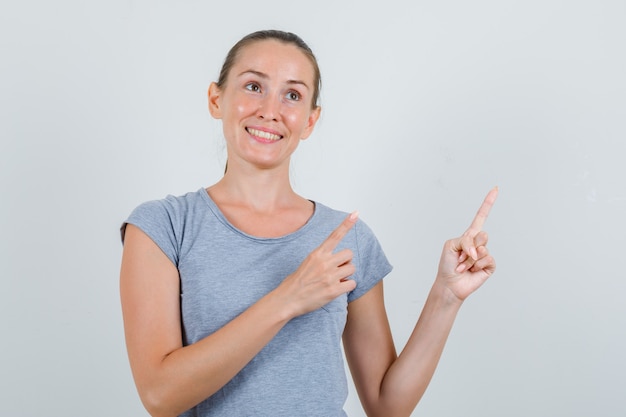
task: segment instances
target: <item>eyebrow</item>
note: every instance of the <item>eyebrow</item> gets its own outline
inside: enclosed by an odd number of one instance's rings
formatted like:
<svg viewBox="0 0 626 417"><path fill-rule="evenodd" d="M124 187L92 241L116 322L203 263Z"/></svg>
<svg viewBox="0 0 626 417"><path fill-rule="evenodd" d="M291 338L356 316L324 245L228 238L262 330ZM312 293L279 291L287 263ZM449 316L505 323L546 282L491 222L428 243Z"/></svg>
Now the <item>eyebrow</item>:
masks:
<svg viewBox="0 0 626 417"><path fill-rule="evenodd" d="M269 77L268 75L262 72L255 70L250 69L248 70L243 71L238 75L239 77L246 74L252 74L264 79L268 79ZM308 89L310 89L306 82L299 80L287 80L287 84L290 84L301 85Z"/></svg>

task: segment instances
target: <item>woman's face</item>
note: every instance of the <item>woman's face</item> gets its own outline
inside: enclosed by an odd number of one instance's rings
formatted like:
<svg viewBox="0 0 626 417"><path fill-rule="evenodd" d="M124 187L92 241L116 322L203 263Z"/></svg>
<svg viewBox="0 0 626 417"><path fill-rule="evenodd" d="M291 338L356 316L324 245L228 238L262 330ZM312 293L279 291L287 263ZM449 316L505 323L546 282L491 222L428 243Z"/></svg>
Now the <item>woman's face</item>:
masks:
<svg viewBox="0 0 626 417"><path fill-rule="evenodd" d="M221 90L214 82L209 89L209 109L214 118L221 119L228 150L229 170L236 164L241 163L252 164L260 168L271 168L288 163L300 140L307 138L311 133L320 113L319 107L312 109L312 99L314 91L314 69L307 56L294 45L272 40L256 41L242 49L229 72L225 86Z"/></svg>

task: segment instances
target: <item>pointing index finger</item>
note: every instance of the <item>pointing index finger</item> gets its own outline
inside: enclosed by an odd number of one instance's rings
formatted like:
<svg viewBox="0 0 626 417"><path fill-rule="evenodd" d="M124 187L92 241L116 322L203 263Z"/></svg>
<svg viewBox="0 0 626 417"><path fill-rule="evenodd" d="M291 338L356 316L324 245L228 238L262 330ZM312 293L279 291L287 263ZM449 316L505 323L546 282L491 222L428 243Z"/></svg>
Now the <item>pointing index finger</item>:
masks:
<svg viewBox="0 0 626 417"><path fill-rule="evenodd" d="M327 238L319 247L329 252L333 251L348 232L352 228L356 222L358 218L358 213L356 210L346 217L342 222Z"/></svg>
<svg viewBox="0 0 626 417"><path fill-rule="evenodd" d="M490 190L480 207L467 232L472 232L475 234L482 230L482 228L493 205L497 197L498 193L498 187L495 187L491 190Z"/></svg>

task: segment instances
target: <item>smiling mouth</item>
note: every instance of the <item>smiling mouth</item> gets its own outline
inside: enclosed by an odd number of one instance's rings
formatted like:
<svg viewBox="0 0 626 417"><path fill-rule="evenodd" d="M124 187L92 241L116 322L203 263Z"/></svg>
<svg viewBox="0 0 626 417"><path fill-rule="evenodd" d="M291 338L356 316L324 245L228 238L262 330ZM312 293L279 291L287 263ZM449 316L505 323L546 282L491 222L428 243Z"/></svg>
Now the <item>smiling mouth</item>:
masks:
<svg viewBox="0 0 626 417"><path fill-rule="evenodd" d="M269 141L276 141L282 139L283 136L264 131L251 128L246 128L247 132L252 135L261 139Z"/></svg>

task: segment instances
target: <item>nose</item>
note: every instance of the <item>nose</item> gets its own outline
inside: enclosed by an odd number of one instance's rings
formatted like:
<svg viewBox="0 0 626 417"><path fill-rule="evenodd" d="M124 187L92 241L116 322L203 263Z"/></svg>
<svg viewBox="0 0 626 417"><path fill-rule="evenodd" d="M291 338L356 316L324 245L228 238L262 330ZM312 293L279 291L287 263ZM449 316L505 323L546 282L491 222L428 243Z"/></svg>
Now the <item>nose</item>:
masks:
<svg viewBox="0 0 626 417"><path fill-rule="evenodd" d="M273 94L266 94L260 102L257 111L257 115L260 119L267 120L278 121L280 118L280 98Z"/></svg>

